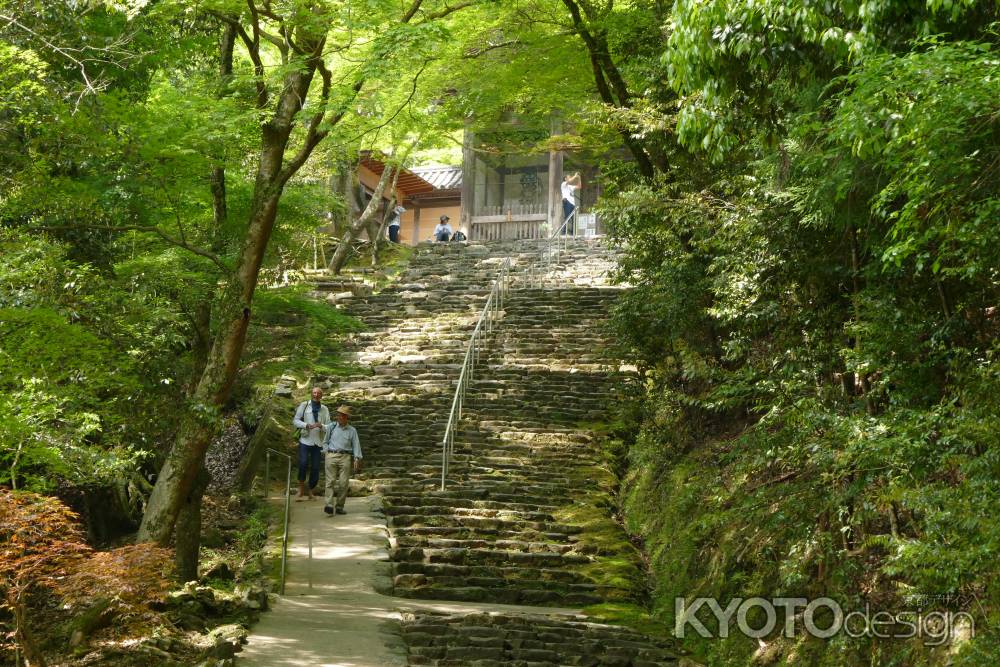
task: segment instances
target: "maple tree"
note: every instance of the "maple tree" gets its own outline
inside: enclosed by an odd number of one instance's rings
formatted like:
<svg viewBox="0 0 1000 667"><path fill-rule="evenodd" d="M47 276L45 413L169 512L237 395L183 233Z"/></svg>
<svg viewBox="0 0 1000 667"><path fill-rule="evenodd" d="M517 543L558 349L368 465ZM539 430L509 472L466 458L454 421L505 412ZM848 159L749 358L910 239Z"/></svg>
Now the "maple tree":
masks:
<svg viewBox="0 0 1000 667"><path fill-rule="evenodd" d="M148 544L131 545L108 551L96 551L87 545L77 514L57 499L33 493L0 490L0 607L13 613L16 625L14 637L28 665L46 665L45 658L31 630L31 606L36 594L46 591L57 596L72 608L82 608L97 600L109 601L107 614L137 616L149 612L149 604L162 598L169 586L170 551Z"/></svg>

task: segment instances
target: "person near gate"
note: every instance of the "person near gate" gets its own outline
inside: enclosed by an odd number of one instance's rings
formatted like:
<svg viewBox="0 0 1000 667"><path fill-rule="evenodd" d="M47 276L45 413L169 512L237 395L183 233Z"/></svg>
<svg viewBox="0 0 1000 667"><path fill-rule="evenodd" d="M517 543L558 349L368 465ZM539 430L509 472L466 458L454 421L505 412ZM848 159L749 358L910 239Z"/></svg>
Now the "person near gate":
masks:
<svg viewBox="0 0 1000 667"><path fill-rule="evenodd" d="M313 387L311 391L311 400L303 401L297 408L293 417L293 427L298 429L298 495L295 501L300 502L307 496L311 501L314 497L313 491L319 480L323 444L326 440L331 423L329 409L321 403L323 393L321 387ZM308 490L306 486L307 469L308 471Z"/></svg>
<svg viewBox="0 0 1000 667"><path fill-rule="evenodd" d="M401 215L406 210L403 206L399 205L394 208L388 227L388 233L390 242L395 243L400 243L399 236L401 221Z"/></svg>
<svg viewBox="0 0 1000 667"><path fill-rule="evenodd" d="M324 512L329 515L336 514L346 514L345 506L351 472L359 473L361 469L362 453L356 429L348 423L352 412L348 406L342 405L336 410L336 425L329 430L324 446L326 454L325 461L325 501Z"/></svg>
<svg viewBox="0 0 1000 667"><path fill-rule="evenodd" d="M576 191L580 189L581 185L581 178L579 172L572 175L566 175L561 186L562 201L565 226L563 232L566 235L573 235L575 222L571 217L576 209Z"/></svg>

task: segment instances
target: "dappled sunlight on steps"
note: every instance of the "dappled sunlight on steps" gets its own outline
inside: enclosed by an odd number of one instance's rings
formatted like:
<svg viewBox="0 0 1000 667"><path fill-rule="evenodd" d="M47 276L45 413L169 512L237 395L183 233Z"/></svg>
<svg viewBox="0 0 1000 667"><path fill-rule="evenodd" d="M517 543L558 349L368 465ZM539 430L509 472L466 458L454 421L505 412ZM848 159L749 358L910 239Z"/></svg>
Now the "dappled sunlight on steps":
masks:
<svg viewBox="0 0 1000 667"><path fill-rule="evenodd" d="M420 249L398 282L377 294L341 298L337 305L366 324L367 331L352 336L347 353L365 370L347 378L331 378L329 403L351 403L366 456L363 483L382 496L389 532L392 594L410 599L535 606L578 607L609 602L641 604L644 593L640 557L610 516L614 480L606 465L600 437L586 425L601 421L629 374L611 354L603 326L619 291L608 284L606 275L615 256L596 242L571 241L554 264L544 290L524 281L546 265L538 242L525 241L487 246L431 246ZM487 296L500 259L512 256L514 280L500 326L481 358L459 429L446 492L440 490L441 441L467 339ZM522 664L514 653L480 663L458 659L458 645L422 652L411 644L411 664ZM557 660L535 660L531 664L600 664L550 642L534 656L564 656ZM583 624L548 627L536 621L550 639L561 633L571 645ZM639 642L643 637L621 628L590 623L588 632L627 635ZM668 653L648 660L635 655L621 665L673 664ZM463 616L435 617L437 625L461 624ZM490 624L516 623L499 614Z"/></svg>

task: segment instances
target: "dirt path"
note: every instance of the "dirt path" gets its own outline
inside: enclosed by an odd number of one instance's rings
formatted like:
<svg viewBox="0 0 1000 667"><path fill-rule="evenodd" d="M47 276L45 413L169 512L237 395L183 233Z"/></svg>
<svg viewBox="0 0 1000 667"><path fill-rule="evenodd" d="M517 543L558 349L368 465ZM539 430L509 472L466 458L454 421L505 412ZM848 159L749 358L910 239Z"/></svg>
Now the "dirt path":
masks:
<svg viewBox="0 0 1000 667"><path fill-rule="evenodd" d="M406 665L405 648L398 634L397 623L402 612L422 609L449 612L498 611L533 613L576 614L578 609L545 609L471 603L422 602L381 595L375 591L384 570L380 565L387 557L386 527L377 497L348 498L345 515L328 516L322 512L322 499L291 504L288 573L285 593L252 629L248 644L236 659L239 667L393 667Z"/></svg>

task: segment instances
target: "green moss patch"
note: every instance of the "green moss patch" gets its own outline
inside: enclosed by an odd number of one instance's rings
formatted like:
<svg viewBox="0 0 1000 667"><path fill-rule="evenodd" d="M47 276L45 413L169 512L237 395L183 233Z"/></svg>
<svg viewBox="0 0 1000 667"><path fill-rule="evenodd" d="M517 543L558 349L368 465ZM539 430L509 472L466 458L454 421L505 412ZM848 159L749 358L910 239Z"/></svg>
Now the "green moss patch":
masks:
<svg viewBox="0 0 1000 667"><path fill-rule="evenodd" d="M643 633L657 637L668 637L673 635L670 627L660 621L651 617L649 613L643 606L625 602L611 602L587 607L583 609L583 613L595 620L607 623L626 626Z"/></svg>

